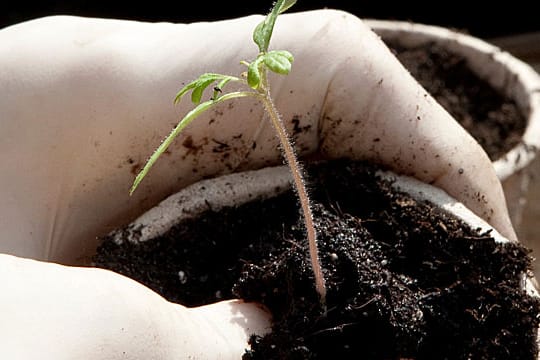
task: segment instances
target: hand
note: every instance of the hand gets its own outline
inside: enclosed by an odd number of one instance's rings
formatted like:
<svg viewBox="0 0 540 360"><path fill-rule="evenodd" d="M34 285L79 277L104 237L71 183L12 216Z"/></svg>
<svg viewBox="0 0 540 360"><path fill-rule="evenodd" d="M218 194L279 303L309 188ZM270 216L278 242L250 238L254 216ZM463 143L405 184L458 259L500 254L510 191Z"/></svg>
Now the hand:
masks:
<svg viewBox="0 0 540 360"><path fill-rule="evenodd" d="M0 325L1 343L0 356L5 359L185 359L240 359L250 335L254 333L262 334L269 330L269 318L267 312L259 305L238 300L226 301L193 309L166 302L163 298L137 282L107 270L92 268L70 267L0 254L0 270L2 277L0 301L3 320Z"/></svg>
<svg viewBox="0 0 540 360"><path fill-rule="evenodd" d="M243 98L230 102L193 123L172 146L169 154L159 160L132 198L127 194L134 175L168 132L192 105L187 100L175 107L171 101L181 85L208 71L236 75L245 69L238 61L253 59L257 48L251 41L252 30L263 17L253 16L233 20L189 25L81 18L60 16L26 22L0 31L0 124L1 128L0 195L3 205L0 214L0 251L21 257L1 256L0 306L8 314L0 326L0 338L11 346L0 349L13 358L110 358L126 352L125 358L177 359L191 356L211 359L240 358L250 334L268 331L269 315L256 305L233 301L192 309L169 303L140 284L105 270L71 267L19 258L24 257L72 265L83 264L95 249L97 237L125 223L175 191L202 178L236 170L281 163L278 142L263 116L263 107ZM302 155L318 152L328 158L346 156L373 160L441 187L490 222L500 233L515 240L499 182L483 150L409 75L378 38L357 17L338 11L325 10L280 16L277 22L271 47L290 50L295 56L293 70L287 77L271 77L272 93L287 125L295 118L304 131L297 134L296 145ZM213 150L226 143L226 154ZM255 140L257 146L243 159Z"/></svg>

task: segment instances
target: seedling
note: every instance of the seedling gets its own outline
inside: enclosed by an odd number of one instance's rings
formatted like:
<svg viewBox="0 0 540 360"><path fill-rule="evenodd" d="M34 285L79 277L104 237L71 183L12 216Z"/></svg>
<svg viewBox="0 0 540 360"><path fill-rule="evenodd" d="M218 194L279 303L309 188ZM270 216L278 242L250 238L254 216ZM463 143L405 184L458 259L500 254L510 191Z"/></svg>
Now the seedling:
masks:
<svg viewBox="0 0 540 360"><path fill-rule="evenodd" d="M131 195L156 161L167 149L180 132L201 114L216 105L231 99L245 97L253 97L261 101L279 138L283 155L290 169L297 194L301 205L308 239L310 257L315 279L315 286L323 305L325 304L326 292L325 283L318 255L317 240L310 203L300 165L289 135L271 97L267 75L269 70L277 74L286 75L290 72L294 56L286 50L268 50L275 22L278 16L295 4L296 0L278 0L268 15L255 29L253 33L253 39L259 49L259 53L253 62L241 61L247 68L247 72L238 77L213 73L206 73L188 84L179 91L175 99L175 104L179 102L185 94L191 91L191 100L198 106L188 112L151 156L135 179L129 194ZM223 93L225 86L231 82L236 82L246 86L246 90ZM201 102L204 91L213 84L213 96L207 101Z"/></svg>

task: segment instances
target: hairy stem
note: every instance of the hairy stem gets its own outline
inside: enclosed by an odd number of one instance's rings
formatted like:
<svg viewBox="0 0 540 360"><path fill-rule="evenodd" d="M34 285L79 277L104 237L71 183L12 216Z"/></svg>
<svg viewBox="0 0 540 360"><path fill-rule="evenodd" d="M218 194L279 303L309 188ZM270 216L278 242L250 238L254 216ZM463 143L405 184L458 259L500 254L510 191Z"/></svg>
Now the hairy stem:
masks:
<svg viewBox="0 0 540 360"><path fill-rule="evenodd" d="M273 126L277 132L286 161L291 171L294 182L302 209L308 240L311 263L315 279L315 286L323 305L325 305L326 295L326 288L318 253L317 237L314 225L313 217L310 205L310 202L299 162L292 144L290 137L287 132L283 122L271 99L268 88L265 87L262 99L264 105L270 117Z"/></svg>

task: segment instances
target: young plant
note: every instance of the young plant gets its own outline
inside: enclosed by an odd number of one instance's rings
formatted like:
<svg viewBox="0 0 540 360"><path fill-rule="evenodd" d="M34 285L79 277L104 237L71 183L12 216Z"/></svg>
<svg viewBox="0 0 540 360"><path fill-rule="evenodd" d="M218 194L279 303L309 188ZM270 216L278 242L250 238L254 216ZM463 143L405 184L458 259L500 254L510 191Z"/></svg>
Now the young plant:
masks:
<svg viewBox="0 0 540 360"><path fill-rule="evenodd" d="M259 49L259 53L253 62L242 61L241 63L247 66L247 72L238 77L213 73L206 73L188 84L177 93L175 100L175 104L179 102L184 95L190 91L192 103L198 104L195 108L188 112L151 156L134 181L130 194L132 194L158 158L164 153L172 142L187 125L204 112L218 104L231 99L245 97L253 97L261 101L268 115L280 141L282 152L290 169L297 194L301 205L308 239L310 257L315 279L315 287L324 306L326 295L325 283L318 255L317 240L310 203L300 165L289 135L271 97L267 74L269 70L278 74L286 75L290 72L294 56L286 50L268 50L275 22L279 14L292 7L297 0L278 0L268 15L255 29L253 33L253 39ZM229 82L236 82L246 86L246 90L224 93L223 90ZM213 84L213 95L209 100L201 102L203 92Z"/></svg>

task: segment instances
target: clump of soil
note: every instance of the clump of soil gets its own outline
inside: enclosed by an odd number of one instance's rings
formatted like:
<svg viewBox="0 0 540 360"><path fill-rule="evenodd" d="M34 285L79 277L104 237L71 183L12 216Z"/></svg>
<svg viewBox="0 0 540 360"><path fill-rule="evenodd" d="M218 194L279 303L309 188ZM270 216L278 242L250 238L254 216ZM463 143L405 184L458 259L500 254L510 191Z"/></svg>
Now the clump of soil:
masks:
<svg viewBox="0 0 540 360"><path fill-rule="evenodd" d="M399 46L393 42L386 42L401 62L417 80L481 145L492 160L497 160L519 143L527 125L526 119L513 100L498 92L494 88L471 71L465 58L449 51L441 46L431 43L412 48Z"/></svg>
<svg viewBox="0 0 540 360"><path fill-rule="evenodd" d="M373 168L361 163L331 162L308 166L322 262L328 287L327 313L321 306L314 287L303 226L296 199L292 191L272 199L215 212L206 212L200 219L185 221L160 238L139 244L104 241L95 258L96 265L114 270L138 280L171 300L190 305L199 305L234 297L261 302L270 308L274 317L273 332L265 337L252 339L252 350L245 354L244 359L305 359L350 358L386 359L536 359L536 329L539 323L540 303L520 289L522 277L530 268L529 252L519 244L503 244L495 242L488 233L481 234L426 203L421 203L392 189L390 183L375 176Z"/></svg>

